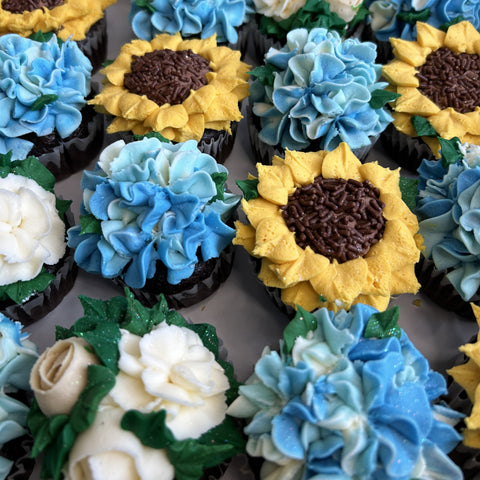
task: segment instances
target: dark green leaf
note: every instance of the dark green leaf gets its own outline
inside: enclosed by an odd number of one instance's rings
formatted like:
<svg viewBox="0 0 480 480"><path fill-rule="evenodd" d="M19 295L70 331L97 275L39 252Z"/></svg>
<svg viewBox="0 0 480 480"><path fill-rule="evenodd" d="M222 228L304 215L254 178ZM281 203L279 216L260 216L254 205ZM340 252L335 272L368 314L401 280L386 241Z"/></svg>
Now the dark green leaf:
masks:
<svg viewBox="0 0 480 480"><path fill-rule="evenodd" d="M54 175L43 165L39 161L36 157L29 156L23 160L16 160L11 163L12 173L32 179L38 183L41 187L54 194L55 179Z"/></svg>
<svg viewBox="0 0 480 480"><path fill-rule="evenodd" d="M65 223L65 214L71 206L72 202L71 200L65 200L56 198L56 208L58 211L59 216Z"/></svg>
<svg viewBox="0 0 480 480"><path fill-rule="evenodd" d="M141 442L145 446L156 449L163 449L175 442L175 438L170 430L165 423L166 413L165 409L158 412L144 413L135 410L131 410L126 412L122 418L121 423L122 429L132 432Z"/></svg>
<svg viewBox="0 0 480 480"><path fill-rule="evenodd" d="M401 191L402 199L412 212L416 207L416 199L418 188L419 179L400 177L399 186Z"/></svg>
<svg viewBox="0 0 480 480"><path fill-rule="evenodd" d="M427 119L421 116L411 116L411 122L418 136L437 136L437 133L430 123L429 123Z"/></svg>
<svg viewBox="0 0 480 480"><path fill-rule="evenodd" d="M274 73L279 72L278 68L267 62L265 65L259 66L253 69L252 71L248 72L251 76L258 80L262 85L267 86L273 86L274 80Z"/></svg>
<svg viewBox="0 0 480 480"><path fill-rule="evenodd" d="M308 332L317 328L317 321L314 315L304 309L300 306L297 306L297 311L295 316L288 324L284 330L284 351L287 355L291 352L296 339L300 336L305 338L307 336Z"/></svg>
<svg viewBox="0 0 480 480"><path fill-rule="evenodd" d="M449 140L439 137L438 138L440 145L440 150L442 157L442 165L446 168L451 164L455 163L464 157L460 149L460 145L461 143L458 137L455 137Z"/></svg>
<svg viewBox="0 0 480 480"><path fill-rule="evenodd" d="M373 109L379 109L384 107L388 103L394 100L400 96L400 94L381 89L376 89L371 94L371 98L369 104Z"/></svg>
<svg viewBox="0 0 480 480"><path fill-rule="evenodd" d="M381 339L393 336L400 338L401 334L401 330L398 325L399 313L399 306L395 306L385 311L373 314L368 321L364 333L364 338L379 338Z"/></svg>
<svg viewBox="0 0 480 480"><path fill-rule="evenodd" d="M51 103L52 103L58 99L58 95L54 94L43 94L38 97L34 102L31 107L31 110L36 111L37 111L41 109L45 106Z"/></svg>
<svg viewBox="0 0 480 480"><path fill-rule="evenodd" d="M406 12L401 12L397 13L397 17L401 20L411 25L415 25L417 21L426 22L430 18L431 14L431 10L428 8L418 11L414 9Z"/></svg>
<svg viewBox="0 0 480 480"><path fill-rule="evenodd" d="M445 32L447 31L449 27L458 23L459 23L464 20L463 16L459 15L455 17L448 22L445 23L440 26L439 29Z"/></svg>
<svg viewBox="0 0 480 480"><path fill-rule="evenodd" d="M327 302L327 298L325 296L321 295L319 295L319 301L322 302Z"/></svg>
<svg viewBox="0 0 480 480"><path fill-rule="evenodd" d="M34 279L26 281L19 281L8 285L0 286L0 299L4 300L9 299L15 303L20 304L30 297L40 292L43 292L51 283L55 279L55 275L48 273L43 267L41 271Z"/></svg>
<svg viewBox="0 0 480 480"><path fill-rule="evenodd" d="M102 68L105 68L110 65L114 62L114 60L108 59L101 63Z"/></svg>
<svg viewBox="0 0 480 480"><path fill-rule="evenodd" d="M259 194L257 188L259 181L258 179L248 179L246 180L236 180L237 185L243 193L244 197L247 201L258 198Z"/></svg>
<svg viewBox="0 0 480 480"><path fill-rule="evenodd" d="M164 143L169 143L169 140L160 134L159 132L151 131L144 135L141 135L133 134L134 140L141 140L144 138L156 138L160 141Z"/></svg>
<svg viewBox="0 0 480 480"><path fill-rule="evenodd" d="M186 324L185 327L195 332L200 338L205 347L209 349L215 356L215 358L218 358L219 343L215 327L209 324Z"/></svg>
<svg viewBox="0 0 480 480"><path fill-rule="evenodd" d="M33 33L28 37L32 40L43 43L49 41L53 35L54 32L52 31L44 33L40 30L38 31Z"/></svg>
<svg viewBox="0 0 480 480"><path fill-rule="evenodd" d="M55 480L60 480L62 477L62 469L68 457L68 455L76 439L76 435L69 423L68 422L53 440L53 442L46 447L42 463L41 478L52 478Z"/></svg>
<svg viewBox="0 0 480 480"><path fill-rule="evenodd" d="M87 234L102 234L101 221L92 214L86 214L80 216L79 221L80 219L80 235Z"/></svg>
<svg viewBox="0 0 480 480"><path fill-rule="evenodd" d="M136 5L140 8L144 8L148 10L152 13L155 13L155 8L151 5L152 1L153 0L136 0Z"/></svg>
<svg viewBox="0 0 480 480"><path fill-rule="evenodd" d="M211 203L217 200L224 200L225 187L225 183L227 179L227 173L225 172L215 172L211 174L211 177L216 186L217 194L211 199L209 203Z"/></svg>
<svg viewBox="0 0 480 480"><path fill-rule="evenodd" d="M4 154L0 154L0 176L1 178L5 178L10 172L11 174L11 165L12 151L8 151L8 152Z"/></svg>

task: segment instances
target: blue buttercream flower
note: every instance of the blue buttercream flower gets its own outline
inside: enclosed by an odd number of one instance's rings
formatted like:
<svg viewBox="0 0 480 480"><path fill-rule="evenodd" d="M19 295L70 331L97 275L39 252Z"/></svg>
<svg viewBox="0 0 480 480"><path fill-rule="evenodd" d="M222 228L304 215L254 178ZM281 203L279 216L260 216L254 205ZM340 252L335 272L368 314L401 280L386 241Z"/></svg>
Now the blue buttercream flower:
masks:
<svg viewBox="0 0 480 480"><path fill-rule="evenodd" d="M13 152L12 160L24 158L34 144L20 137L33 132L40 137L56 131L63 138L68 137L80 125L82 118L80 110L86 103L85 99L90 90L91 64L74 41L67 41L59 45L54 34L47 42L39 42L13 34L0 36L0 153Z"/></svg>
<svg viewBox="0 0 480 480"><path fill-rule="evenodd" d="M244 431L248 436L247 453L265 458L260 478L279 479L285 478L380 479L440 478L447 480L463 478L461 471L446 455L461 439L452 426L461 416L447 407L432 404L447 389L442 375L430 370L427 361L398 327L393 327L390 318L391 311L380 314L372 307L358 303L348 312L342 310L335 314L323 308L311 314L301 310L287 328L280 353L266 350L255 366L255 373L240 389L240 394L229 409L228 414L251 419ZM382 325L383 331L370 331ZM302 333L292 340L295 331Z"/></svg>
<svg viewBox="0 0 480 480"><path fill-rule="evenodd" d="M216 34L218 42L236 43L238 39L236 28L246 21L247 6L245 0L152 0L147 4L140 5L136 0L131 0L130 19L134 33L141 39L149 41L160 33L174 34L180 32L182 37L199 36L204 39Z"/></svg>
<svg viewBox="0 0 480 480"><path fill-rule="evenodd" d="M170 284L176 284L190 276L199 260L198 251L204 261L217 257L233 238L236 232L225 223L238 204L240 197L223 191L227 170L212 157L199 151L195 141L175 144L162 143L157 138L146 138L126 145L122 140L112 144L102 152L95 172L84 172L82 179L83 199L81 207L81 225L71 228L68 233L68 244L75 248L75 260L85 270L110 278L120 276L131 288L140 288L155 275L157 260L167 267L167 279Z"/></svg>
<svg viewBox="0 0 480 480"><path fill-rule="evenodd" d="M444 167L440 161L431 161L423 160L418 170L420 177L417 205L420 232L424 239L425 249L424 253L425 257L433 260L438 270L449 270L446 276L464 300L468 301L477 291L480 285L480 171L478 149L472 149L470 156L464 145L463 150L464 158L457 162Z"/></svg>
<svg viewBox="0 0 480 480"><path fill-rule="evenodd" d="M466 20L473 24L476 29L480 29L480 1L475 0L370 0L365 3L370 12L370 19L372 28L378 40L389 42L390 37L412 40L416 40L416 30L415 25L417 20L427 23L436 28L455 20Z"/></svg>
<svg viewBox="0 0 480 480"><path fill-rule="evenodd" d="M373 92L384 89L387 84L379 81L381 73L381 64L375 64L376 47L373 43L350 39L343 41L338 33L321 28L315 28L309 32L304 29L292 30L287 36L287 44L279 50L271 48L265 56L266 69L273 69L273 85L257 79L251 86L250 92L254 115L260 117L261 128L259 139L265 143L295 150L305 149L315 140L319 150L333 150L342 142L347 142L353 150L371 144L371 138L381 133L393 119L384 107L374 108L370 105Z"/></svg>

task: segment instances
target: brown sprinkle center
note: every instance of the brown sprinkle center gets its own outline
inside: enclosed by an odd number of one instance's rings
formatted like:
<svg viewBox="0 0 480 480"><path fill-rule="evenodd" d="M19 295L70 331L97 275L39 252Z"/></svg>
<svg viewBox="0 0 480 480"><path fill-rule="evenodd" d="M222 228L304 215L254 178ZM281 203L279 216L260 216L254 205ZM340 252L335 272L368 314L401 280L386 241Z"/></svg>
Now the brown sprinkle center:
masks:
<svg viewBox="0 0 480 480"><path fill-rule="evenodd" d="M15 14L20 14L27 11L29 12L38 9L45 7L48 9L52 9L64 3L64 0L2 0L1 5L3 10L8 11Z"/></svg>
<svg viewBox="0 0 480 480"><path fill-rule="evenodd" d="M475 107L480 106L480 59L477 54L457 53L447 48L443 47L427 55L425 63L419 69L416 75L419 80L419 91L442 109L450 107L461 113L465 113L473 111Z"/></svg>
<svg viewBox="0 0 480 480"><path fill-rule="evenodd" d="M315 179L313 183L297 189L289 198L287 205L281 207L283 216L289 229L294 232L297 244L302 248L310 246L315 253L325 256L331 261L335 259L340 263L366 255L372 246L382 238L385 227L385 220L383 216L384 203L379 200L380 192L367 180L361 182L351 179L327 179L320 176Z"/></svg>
<svg viewBox="0 0 480 480"><path fill-rule="evenodd" d="M168 104L181 104L188 96L191 90L196 90L207 84L206 74L211 71L208 60L190 50L175 51L164 49L146 53L142 56L133 56L130 73L124 75L124 85L132 93L145 96L159 105Z"/></svg>

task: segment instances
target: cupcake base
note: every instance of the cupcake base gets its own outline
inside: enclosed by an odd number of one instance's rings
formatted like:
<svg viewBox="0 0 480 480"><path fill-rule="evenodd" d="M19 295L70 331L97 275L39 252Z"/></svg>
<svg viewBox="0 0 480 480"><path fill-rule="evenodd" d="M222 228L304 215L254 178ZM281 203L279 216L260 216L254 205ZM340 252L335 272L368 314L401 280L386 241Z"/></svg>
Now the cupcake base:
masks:
<svg viewBox="0 0 480 480"><path fill-rule="evenodd" d="M470 320L475 321L475 317L469 302L479 303L480 299L480 295L478 292L467 302L460 296L448 279L445 271L438 271L435 266L433 261L428 259L421 255L419 262L416 264L415 269L416 276L421 285L421 291L437 304L446 310L454 312Z"/></svg>
<svg viewBox="0 0 480 480"><path fill-rule="evenodd" d="M29 479L34 467L35 461L30 455L33 445L33 438L29 435L24 435L24 436L16 438L5 444L1 450L0 455L14 462L10 471L5 480L27 480Z"/></svg>
<svg viewBox="0 0 480 480"><path fill-rule="evenodd" d="M92 64L92 74L99 70L107 56L107 33L105 13L104 12L104 17L96 22L87 33L85 39L78 41L77 43L81 51L85 54Z"/></svg>

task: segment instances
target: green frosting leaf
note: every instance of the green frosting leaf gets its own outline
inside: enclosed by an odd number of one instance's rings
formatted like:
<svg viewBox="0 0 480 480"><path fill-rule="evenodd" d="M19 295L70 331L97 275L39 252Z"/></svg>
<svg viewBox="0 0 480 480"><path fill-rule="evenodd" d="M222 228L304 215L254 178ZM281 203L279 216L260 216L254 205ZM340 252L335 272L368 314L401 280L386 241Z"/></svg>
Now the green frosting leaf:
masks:
<svg viewBox="0 0 480 480"><path fill-rule="evenodd" d="M37 97L37 98L34 102L31 107L31 110L36 111L40 110L41 109L45 106L51 103L52 103L58 99L58 95L54 94L44 94Z"/></svg>
<svg viewBox="0 0 480 480"><path fill-rule="evenodd" d="M274 73L279 72L278 68L267 62L265 65L259 66L253 69L252 71L248 72L252 77L259 81L262 85L267 86L273 86L274 80Z"/></svg>
<svg viewBox="0 0 480 480"><path fill-rule="evenodd" d="M121 425L122 429L132 432L141 442L145 446L156 449L163 449L175 442L175 438L170 430L165 423L166 415L166 411L162 410L158 412L145 413L135 410L131 410L126 412L122 418Z"/></svg>
<svg viewBox="0 0 480 480"><path fill-rule="evenodd" d="M36 157L30 156L22 160L11 161L12 153L11 151L4 154L0 154L0 177L4 178L10 173L28 178L33 180L46 190L54 194L55 177L46 167L42 165Z"/></svg>
<svg viewBox="0 0 480 480"><path fill-rule="evenodd" d="M11 165L12 151L8 151L7 153L3 154L0 153L0 176L1 178L5 178L10 172L11 174Z"/></svg>
<svg viewBox="0 0 480 480"><path fill-rule="evenodd" d="M416 11L418 10L413 9L407 12L400 12L396 15L399 19L411 25L415 25L417 21L424 22L428 20L431 15L431 10L428 8L422 10Z"/></svg>
<svg viewBox="0 0 480 480"><path fill-rule="evenodd" d="M51 283L55 279L55 275L47 272L43 267L39 274L33 279L26 281L18 281L11 284L0 286L0 301L5 301L10 300L17 304L21 304L29 298L34 295L45 290Z"/></svg>
<svg viewBox="0 0 480 480"><path fill-rule="evenodd" d="M259 197L258 191L257 189L259 181L258 179L249 179L245 180L236 180L235 182L242 192L244 196L245 200L249 201L250 200L255 199Z"/></svg>
<svg viewBox="0 0 480 480"><path fill-rule="evenodd" d="M305 338L307 336L308 332L317 328L317 321L314 315L304 309L300 306L297 306L297 311L293 319L289 323L284 330L284 352L287 354L291 353L296 338L300 336Z"/></svg>
<svg viewBox="0 0 480 480"><path fill-rule="evenodd" d="M67 200L56 198L56 208L58 212L60 218L65 222L65 215L72 203L72 201L71 200Z"/></svg>
<svg viewBox="0 0 480 480"><path fill-rule="evenodd" d="M373 314L368 321L364 333L364 338L378 338L382 339L394 336L400 338L401 334L401 330L398 325L399 313L399 306L395 306L385 311Z"/></svg>
<svg viewBox="0 0 480 480"><path fill-rule="evenodd" d="M169 143L169 140L159 133L160 132L151 131L144 135L140 135L134 134L133 136L134 140L141 140L144 138L155 138L164 143ZM109 62L113 64L113 61Z"/></svg>
<svg viewBox="0 0 480 480"><path fill-rule="evenodd" d="M214 182L216 186L217 194L208 202L211 203L217 200L224 200L225 186L225 185L227 178L227 173L225 172L215 172L211 174L211 177Z"/></svg>
<svg viewBox="0 0 480 480"><path fill-rule="evenodd" d="M400 177L399 186L401 191L402 199L407 206L408 206L410 210L414 211L416 207L416 198L418 190L418 186L419 180L411 178L404 177Z"/></svg>
<svg viewBox="0 0 480 480"><path fill-rule="evenodd" d="M86 214L80 216L79 221L80 219L80 235L87 234L101 234L102 232L101 225L101 221L96 218L93 214Z"/></svg>
<svg viewBox="0 0 480 480"><path fill-rule="evenodd" d="M155 8L151 5L152 1L153 0L136 0L136 5L140 8L144 8L148 10L152 13L155 13Z"/></svg>
<svg viewBox="0 0 480 480"><path fill-rule="evenodd" d="M461 15L459 15L450 20L450 21L443 24L439 27L439 29L445 32L450 28L450 26L457 24L464 20L463 16Z"/></svg>
<svg viewBox="0 0 480 480"><path fill-rule="evenodd" d="M392 101L401 96L400 94L381 89L376 89L371 94L371 98L369 104L372 109L379 109L384 107L388 103Z"/></svg>
<svg viewBox="0 0 480 480"><path fill-rule="evenodd" d="M114 62L114 60L109 59L105 60L105 61L101 63L102 68L105 68L110 65ZM134 136L135 138L135 135Z"/></svg>
<svg viewBox="0 0 480 480"><path fill-rule="evenodd" d="M411 116L411 122L418 136L437 136L437 133L430 123L427 119L421 116Z"/></svg>
<svg viewBox="0 0 480 480"><path fill-rule="evenodd" d="M463 155L460 149L460 140L457 136L449 140L439 137L438 138L440 145L440 149L442 157L442 166L445 168L463 158Z"/></svg>
<svg viewBox="0 0 480 480"><path fill-rule="evenodd" d="M33 33L28 37L32 40L43 43L49 41L52 37L54 33L53 31L47 32L45 33L40 30L38 31Z"/></svg>

